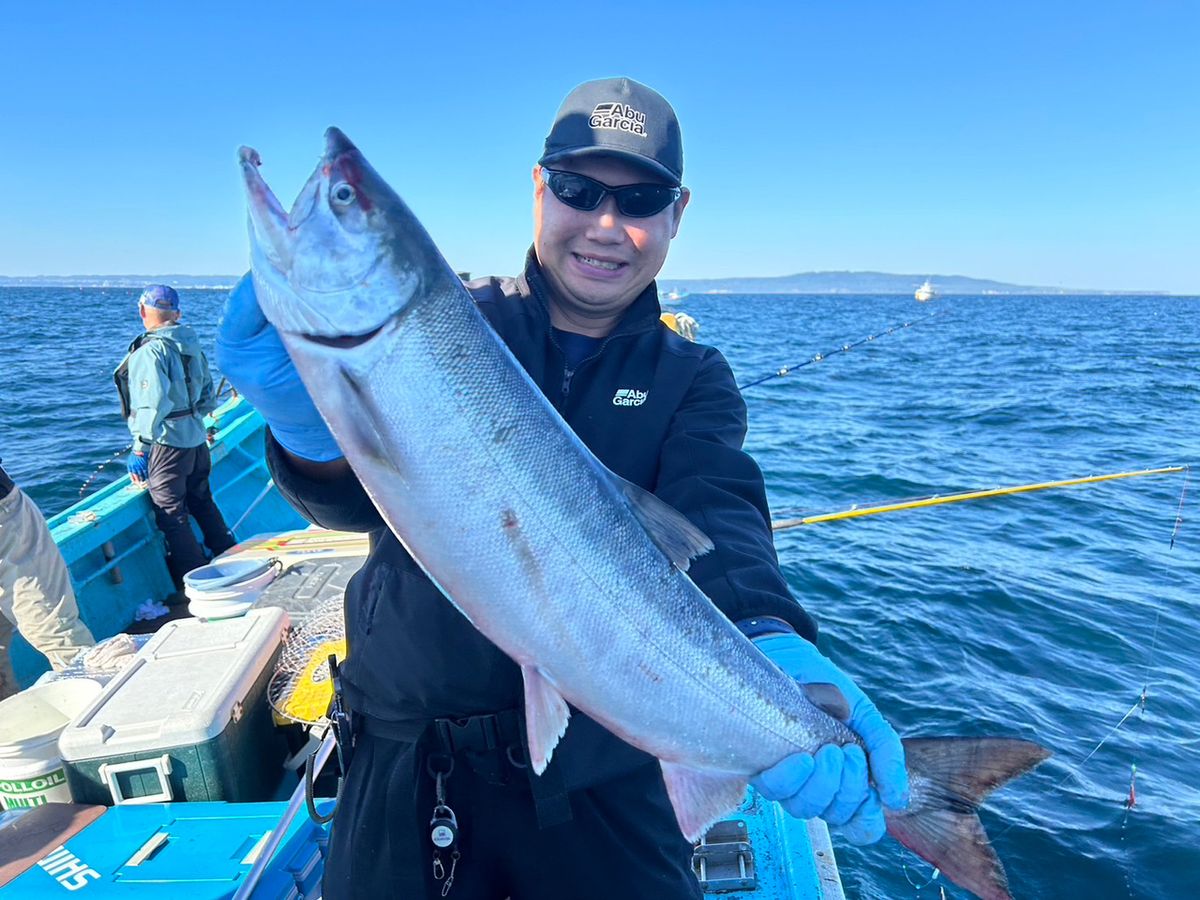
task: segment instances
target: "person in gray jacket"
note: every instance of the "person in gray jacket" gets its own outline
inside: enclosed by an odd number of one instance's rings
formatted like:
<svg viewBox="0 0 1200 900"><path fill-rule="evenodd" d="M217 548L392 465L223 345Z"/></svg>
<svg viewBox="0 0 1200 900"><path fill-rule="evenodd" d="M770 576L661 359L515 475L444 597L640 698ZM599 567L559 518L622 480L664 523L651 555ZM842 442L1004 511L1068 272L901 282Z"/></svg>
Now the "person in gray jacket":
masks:
<svg viewBox="0 0 1200 900"><path fill-rule="evenodd" d="M64 668L81 649L93 646L95 641L87 626L80 620L74 592L66 565L37 506L15 483L0 464L0 613L7 622L0 620L0 700L16 689L8 654L2 650L8 643L7 624L11 623L32 646L46 657L55 671Z"/></svg>
<svg viewBox="0 0 1200 900"><path fill-rule="evenodd" d="M215 409L215 392L207 360L192 326L180 324L179 296L172 287L160 284L148 286L139 297L139 312L146 331L133 342L114 376L134 445L126 466L134 484L147 484L159 527L166 538L169 570L178 585L185 574L209 561L192 530L188 514L195 518L213 557L235 545L234 539L212 497L209 482L211 462L203 416Z"/></svg>

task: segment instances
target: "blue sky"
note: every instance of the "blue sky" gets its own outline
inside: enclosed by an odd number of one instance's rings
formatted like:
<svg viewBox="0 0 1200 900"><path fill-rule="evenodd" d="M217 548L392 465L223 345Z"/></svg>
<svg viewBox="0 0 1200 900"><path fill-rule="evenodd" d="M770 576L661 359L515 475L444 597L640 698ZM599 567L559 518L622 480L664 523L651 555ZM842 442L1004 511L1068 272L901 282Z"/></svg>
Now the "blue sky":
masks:
<svg viewBox="0 0 1200 900"><path fill-rule="evenodd" d="M246 268L244 208L234 155L243 142L262 152L264 175L288 204L319 155L325 126L341 126L416 211L453 266L477 273L512 273L530 242L530 170L562 95L582 79L624 73L659 88L677 108L685 136L685 180L695 192L663 277L763 276L829 268L961 274L1026 284L1200 293L1200 5L1190 0L1059 2L598 3L586 15L548 4L504 3L59 3L6 5L0 16L1 143L7 177L0 215L0 274L231 273Z"/></svg>

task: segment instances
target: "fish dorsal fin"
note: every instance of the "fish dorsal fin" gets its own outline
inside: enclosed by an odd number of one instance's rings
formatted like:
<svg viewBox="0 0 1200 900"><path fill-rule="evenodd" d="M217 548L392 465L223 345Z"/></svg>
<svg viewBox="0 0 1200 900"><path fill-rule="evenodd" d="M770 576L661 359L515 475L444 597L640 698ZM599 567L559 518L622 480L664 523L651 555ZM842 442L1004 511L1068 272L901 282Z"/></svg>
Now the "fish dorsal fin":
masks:
<svg viewBox="0 0 1200 900"><path fill-rule="evenodd" d="M803 683L801 687L808 700L824 712L842 722L848 722L851 715L850 704L840 688L830 683Z"/></svg>
<svg viewBox="0 0 1200 900"><path fill-rule="evenodd" d="M553 751L567 728L570 710L565 700L540 670L534 666L523 665L521 669L524 678L527 737L531 764L536 774L541 775L549 764Z"/></svg>
<svg viewBox="0 0 1200 900"><path fill-rule="evenodd" d="M705 554L713 549L712 541L688 519L664 501L640 487L618 476L614 476L620 488L628 500L635 515L644 527L652 540L674 565L682 571L687 571L691 559Z"/></svg>
<svg viewBox="0 0 1200 900"><path fill-rule="evenodd" d="M665 784L680 828L687 840L695 842L720 818L738 807L745 795L748 778L744 775L695 769L663 760L661 764Z"/></svg>

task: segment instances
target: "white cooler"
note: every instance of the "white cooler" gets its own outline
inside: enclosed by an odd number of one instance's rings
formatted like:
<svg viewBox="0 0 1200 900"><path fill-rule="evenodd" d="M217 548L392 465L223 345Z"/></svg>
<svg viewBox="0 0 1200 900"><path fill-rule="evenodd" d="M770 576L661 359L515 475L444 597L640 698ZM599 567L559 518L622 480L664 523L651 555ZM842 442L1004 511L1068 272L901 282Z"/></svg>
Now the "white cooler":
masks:
<svg viewBox="0 0 1200 900"><path fill-rule="evenodd" d="M275 728L265 692L289 621L286 613L279 608L262 608L237 618L214 621L184 619L166 623L138 652L132 664L103 688L101 694L69 723L58 740L71 792L76 802L111 804L175 801L253 801L271 799L280 780L286 751L283 735Z"/></svg>

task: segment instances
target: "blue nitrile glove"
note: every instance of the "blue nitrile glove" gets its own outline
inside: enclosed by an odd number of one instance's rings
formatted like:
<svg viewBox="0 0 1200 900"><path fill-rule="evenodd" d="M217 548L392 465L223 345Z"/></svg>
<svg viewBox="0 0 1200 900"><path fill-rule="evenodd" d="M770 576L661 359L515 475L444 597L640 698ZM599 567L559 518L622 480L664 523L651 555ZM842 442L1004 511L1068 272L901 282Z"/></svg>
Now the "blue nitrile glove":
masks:
<svg viewBox="0 0 1200 900"><path fill-rule="evenodd" d="M868 698L850 678L806 640L794 634L775 634L755 640L755 645L786 673L802 683L831 683L841 690L851 709L848 726L863 739L868 753L855 744L844 747L829 744L814 754L793 754L754 778L751 783L766 799L777 800L791 814L800 818L818 817L839 828L852 844L868 844L877 841L887 831L880 800L891 809L904 809L909 803L909 786L901 740Z"/></svg>
<svg viewBox="0 0 1200 900"><path fill-rule="evenodd" d="M246 274L230 292L217 333L216 352L219 369L261 414L281 446L295 456L315 462L327 462L342 458L343 454L314 405L281 341L278 332L266 319L257 300L251 275Z"/></svg>
<svg viewBox="0 0 1200 900"><path fill-rule="evenodd" d="M144 452L135 451L130 453L127 459L127 470L130 477L134 484L140 484L148 479L148 455Z"/></svg>

